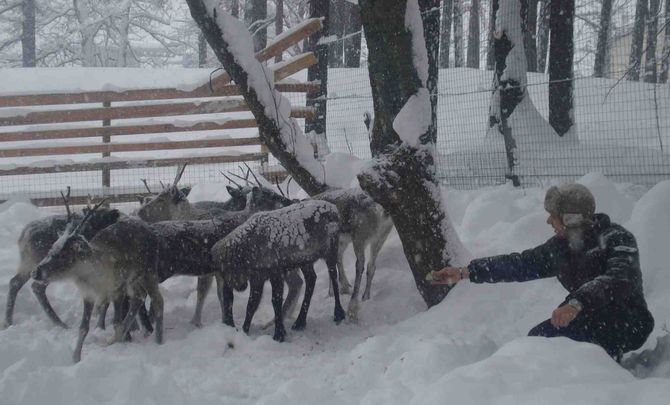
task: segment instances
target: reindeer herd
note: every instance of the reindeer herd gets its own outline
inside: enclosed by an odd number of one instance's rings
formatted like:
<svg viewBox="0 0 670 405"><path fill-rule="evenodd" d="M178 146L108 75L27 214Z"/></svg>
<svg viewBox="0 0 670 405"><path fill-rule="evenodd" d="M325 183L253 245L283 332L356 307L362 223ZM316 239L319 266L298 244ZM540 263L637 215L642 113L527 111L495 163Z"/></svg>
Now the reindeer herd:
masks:
<svg viewBox="0 0 670 405"><path fill-rule="evenodd" d="M369 247L366 284L362 299L369 300L376 259L393 226L391 219L380 206L359 189L334 189L302 201L288 198L277 182L279 193L261 183L248 166L245 177L230 173L244 181L244 186L225 176L235 186L226 186L231 197L227 202L205 201L191 204L187 199L189 189L180 189L178 185L186 166L179 168L173 183L154 194L143 180L151 196L140 199L140 208L130 215L103 206L104 201L79 213L71 212L66 195L62 194L67 214L48 217L29 223L23 230L18 241L20 262L17 273L10 281L5 320L7 326L12 324L15 301L19 291L32 276L32 290L47 315L56 325L67 328L50 304L46 294L47 284L60 280L73 280L83 297L83 313L73 360L79 362L93 312L97 307L98 327L104 329L107 309L112 303L114 332L109 343L128 340L138 321L147 335L153 333L158 344L163 340L163 299L158 285L174 275L197 276L196 308L191 323L200 327L204 301L215 278L223 323L234 327L233 312L234 291L250 289L243 329L248 334L255 313L260 303L265 282L270 280L274 313L274 340L282 342L286 334L283 319L294 311L304 278L304 297L293 330L304 330L316 280L314 263L322 258L327 265L334 305L334 321L339 324L347 315L351 321L357 320L359 291L365 264L365 250ZM351 243L356 257L356 273L352 291L343 267L343 254ZM346 315L340 301L340 292L352 294ZM284 300L284 283L289 290Z"/></svg>

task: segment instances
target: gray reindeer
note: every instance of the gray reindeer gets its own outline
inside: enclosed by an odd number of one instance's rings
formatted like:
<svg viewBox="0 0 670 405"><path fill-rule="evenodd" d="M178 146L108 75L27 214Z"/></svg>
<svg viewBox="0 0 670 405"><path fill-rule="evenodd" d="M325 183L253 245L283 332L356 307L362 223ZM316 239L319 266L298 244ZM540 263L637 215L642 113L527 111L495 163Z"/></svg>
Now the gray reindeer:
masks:
<svg viewBox="0 0 670 405"><path fill-rule="evenodd" d="M261 187L258 179L249 167L245 177L241 177L231 173L230 174L241 178L247 184L243 186L222 173L236 188L227 185L227 190L231 197L227 202L204 201L193 203L189 202L185 193L178 186L186 165L182 165L178 170L174 182L142 205L136 213L140 218L149 223L173 220L199 220L210 219L240 211L247 207L247 199L251 196L251 204L254 211L264 211L276 209L292 204L292 201L266 188ZM191 323L197 326L201 326L202 310L204 303L216 274L203 276L198 278L196 308ZM288 288L285 308L285 312L291 312L297 300L303 282L297 272L290 272L286 277ZM217 295L222 305L222 280L217 277ZM258 186L250 185L249 174L253 175ZM146 190L151 191L145 181Z"/></svg>
<svg viewBox="0 0 670 405"><path fill-rule="evenodd" d="M62 194L68 215L56 215L33 221L26 225L20 235L18 242L20 261L16 274L10 281L5 314L5 326L13 324L13 316L16 299L19 291L31 277L31 273L40 262L47 254L52 246L65 230L67 225L71 223L76 226L83 222L84 215L70 211L68 198L69 199L70 191L68 187L67 197ZM117 210L102 207L92 212L89 207L84 210L84 214L91 213L89 219L83 223L79 231L85 239L89 239L102 229L116 222L123 215ZM50 320L55 324L64 328L68 327L58 316L51 305L46 294L47 283L41 282L33 282L31 286L35 296ZM98 325L104 329L104 315Z"/></svg>
<svg viewBox="0 0 670 405"><path fill-rule="evenodd" d="M65 231L53 245L47 254L32 272L33 279L39 282L48 282L64 279L72 279L79 289L83 297L83 313L77 343L72 357L75 362L80 361L83 343L88 333L91 314L95 303L113 302L115 307L114 318L115 333L110 343L120 341L128 335L139 309L148 293L150 298L156 325L154 330L157 343L162 343L163 329L163 300L158 287L158 275L156 270L158 247L147 224L137 219L130 217L124 218L98 232L90 241L82 234L82 229L100 205L96 205L78 225L68 224ZM127 298L131 301L125 319L121 320L123 300Z"/></svg>
<svg viewBox="0 0 670 405"><path fill-rule="evenodd" d="M334 321L338 323L346 317L340 303L336 267L340 217L334 205L324 201L304 201L282 209L254 214L250 219L214 245L212 255L215 263L223 274L225 291L223 295L225 311L225 323L234 327L232 309L233 295L232 288L243 290L249 282L251 289L243 329L248 334L252 319L260 303L264 282L269 279L272 286L272 300L275 316L275 331L272 339L282 342L285 337L282 306L284 275L296 268L300 268L305 279L306 287L301 310L293 326L295 330L303 329L306 325L306 318L314 289L316 278L313 265L318 259L324 259L328 267L330 279L333 285L335 303Z"/></svg>
<svg viewBox="0 0 670 405"><path fill-rule="evenodd" d="M346 276L343 264L343 256L350 243L353 245L354 252L356 259L356 274L347 313L349 320L356 321L358 310L358 296L363 272L365 265L365 249L370 246L370 256L367 263L366 284L362 299L364 301L370 298L371 286L376 268L376 259L393 226L392 220L382 207L376 203L365 193L361 190L355 189L333 189L312 197L312 199L327 201L335 205L341 215L341 231L338 246L338 257L337 261L339 277L342 292L347 293L352 289Z"/></svg>

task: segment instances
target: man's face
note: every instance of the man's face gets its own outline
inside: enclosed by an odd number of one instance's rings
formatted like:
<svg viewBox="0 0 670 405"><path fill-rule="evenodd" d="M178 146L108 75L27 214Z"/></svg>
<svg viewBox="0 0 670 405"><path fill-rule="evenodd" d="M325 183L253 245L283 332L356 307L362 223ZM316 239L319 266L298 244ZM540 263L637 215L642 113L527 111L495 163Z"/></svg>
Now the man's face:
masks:
<svg viewBox="0 0 670 405"><path fill-rule="evenodd" d="M555 214L550 213L549 217L547 219L547 224L551 225L554 230L556 236L560 238L565 238L566 233L565 232L565 227L562 222L559 216Z"/></svg>

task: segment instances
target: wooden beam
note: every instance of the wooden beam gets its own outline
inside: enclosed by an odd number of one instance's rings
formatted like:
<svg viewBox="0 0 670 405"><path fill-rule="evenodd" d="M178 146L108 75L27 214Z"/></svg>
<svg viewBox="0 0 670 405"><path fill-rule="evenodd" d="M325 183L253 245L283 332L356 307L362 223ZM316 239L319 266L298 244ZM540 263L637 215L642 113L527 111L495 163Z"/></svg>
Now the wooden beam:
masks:
<svg viewBox="0 0 670 405"><path fill-rule="evenodd" d="M0 133L0 142L59 139L82 138L104 136L119 136L143 134L173 133L248 128L252 128L256 127L256 121L253 119L235 119L222 122L198 122L191 126L177 126L169 123L161 124L95 127L35 131L27 131L5 132Z"/></svg>
<svg viewBox="0 0 670 405"><path fill-rule="evenodd" d="M295 56L288 60L279 64L280 66L277 67L274 72L275 81L279 81L311 66L317 63L316 56L312 52L308 52L300 55Z"/></svg>
<svg viewBox="0 0 670 405"><path fill-rule="evenodd" d="M139 193L103 195L97 194L91 196L91 203L94 204L100 201L104 198L107 200L107 203L117 203L138 202L137 196L141 195L144 196L149 196L150 194L146 192L137 192ZM30 200L36 207L50 207L63 205L63 200L61 196L55 197L31 198ZM81 205L85 205L89 203L89 196L71 196L69 199L69 206ZM0 204L7 200L0 199Z"/></svg>
<svg viewBox="0 0 670 405"><path fill-rule="evenodd" d="M151 168L175 166L180 164L187 163L192 165L199 164L210 164L229 163L251 161L259 161L267 158L267 153L246 153L238 155L227 155L223 154L187 157L181 157L157 159L130 159L122 161L73 163L61 164L46 167L28 166L17 167L12 169L0 170L0 176L39 174L92 171L96 171L105 169L110 170L118 170L138 168Z"/></svg>
<svg viewBox="0 0 670 405"><path fill-rule="evenodd" d="M213 139L205 139L181 141L157 142L117 143L79 145L49 146L41 147L0 149L0 158L31 156L67 155L74 154L105 153L139 151L167 150L239 146L260 145L260 140L256 137L251 138L235 138Z"/></svg>

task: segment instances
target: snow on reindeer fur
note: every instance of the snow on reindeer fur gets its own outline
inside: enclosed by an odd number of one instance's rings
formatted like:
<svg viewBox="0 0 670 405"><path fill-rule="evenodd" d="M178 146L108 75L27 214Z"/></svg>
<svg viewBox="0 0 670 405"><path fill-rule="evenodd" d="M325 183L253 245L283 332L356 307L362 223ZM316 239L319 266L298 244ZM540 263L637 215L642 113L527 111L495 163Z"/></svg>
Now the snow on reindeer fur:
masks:
<svg viewBox="0 0 670 405"><path fill-rule="evenodd" d="M275 122L280 131L282 139L288 151L294 154L299 163L317 179L323 179L323 169L314 156L313 148L295 119L290 117L291 105L288 99L274 89L274 78L272 72L257 60L254 54L253 40L246 26L239 20L227 13L219 0L203 0L208 13L216 22L222 33L224 41L228 44L228 49L234 56L236 61L248 75L247 85L255 91L259 101L265 108L265 115Z"/></svg>

